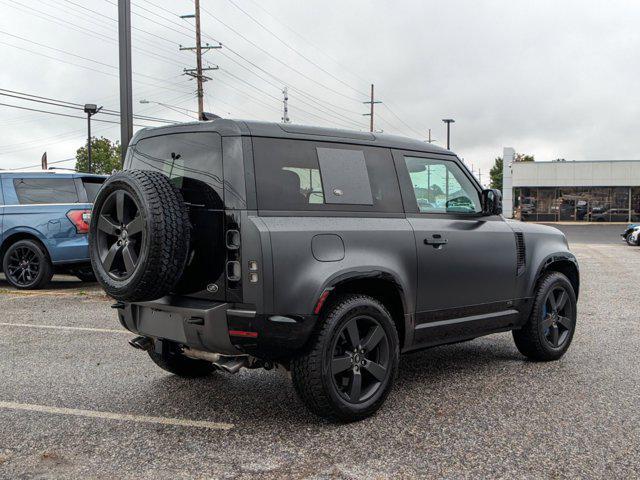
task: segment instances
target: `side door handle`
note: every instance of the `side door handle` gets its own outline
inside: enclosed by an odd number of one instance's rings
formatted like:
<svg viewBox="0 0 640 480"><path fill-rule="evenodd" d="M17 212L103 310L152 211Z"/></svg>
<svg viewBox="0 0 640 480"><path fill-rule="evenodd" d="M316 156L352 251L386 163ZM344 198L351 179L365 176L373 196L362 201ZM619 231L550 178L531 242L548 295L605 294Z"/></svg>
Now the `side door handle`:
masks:
<svg viewBox="0 0 640 480"><path fill-rule="evenodd" d="M426 245L430 245L436 248L440 248L448 243L448 241L445 237L444 239L441 234L435 233L437 234L433 234L423 240Z"/></svg>

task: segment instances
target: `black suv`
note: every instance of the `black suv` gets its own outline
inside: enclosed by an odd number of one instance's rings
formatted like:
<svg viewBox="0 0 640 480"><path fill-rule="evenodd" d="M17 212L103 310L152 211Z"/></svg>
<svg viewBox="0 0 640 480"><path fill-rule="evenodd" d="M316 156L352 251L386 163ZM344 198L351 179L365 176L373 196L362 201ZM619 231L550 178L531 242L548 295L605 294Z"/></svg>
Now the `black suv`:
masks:
<svg viewBox="0 0 640 480"><path fill-rule="evenodd" d="M97 195L91 224L90 245L93 268L104 289L115 298L121 325L138 335L131 345L147 351L154 363L173 374L195 377L221 370L236 373L241 367L288 369L300 398L315 414L345 421L361 419L379 408L391 389L401 353L512 329L517 349L532 360L558 360L570 345L574 333L579 282L578 266L563 234L554 228L508 221L502 217L499 191L483 190L461 161L451 152L423 142L394 136L284 124L219 120L142 130L134 137L127 152L125 170L110 177Z"/></svg>

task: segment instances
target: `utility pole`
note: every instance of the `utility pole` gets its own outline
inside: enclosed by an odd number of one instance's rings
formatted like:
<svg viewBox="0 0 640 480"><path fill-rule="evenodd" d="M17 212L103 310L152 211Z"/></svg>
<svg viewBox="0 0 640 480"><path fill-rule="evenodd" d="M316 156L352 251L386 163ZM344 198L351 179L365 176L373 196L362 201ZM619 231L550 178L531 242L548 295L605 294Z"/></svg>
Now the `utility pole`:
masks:
<svg viewBox="0 0 640 480"><path fill-rule="evenodd" d="M380 101L375 101L374 92L374 84L371 84L371 89L370 100L362 103L371 105L370 106L370 113L366 113L362 115L364 116L370 116L370 132L374 132L374 105L376 104L383 103Z"/></svg>
<svg viewBox="0 0 640 480"><path fill-rule="evenodd" d="M428 138L427 142L431 144L432 143L436 141L433 139L432 138L431 131L430 127L428 130Z"/></svg>
<svg viewBox="0 0 640 480"><path fill-rule="evenodd" d="M104 107L98 107L94 104L84 104L84 111L87 115L88 136L87 143L88 167L88 173L92 173L92 156L91 133L91 117L99 112Z"/></svg>
<svg viewBox="0 0 640 480"><path fill-rule="evenodd" d="M282 119L283 123L290 123L290 119L288 113L288 88L285 86L282 91L283 95L283 115Z"/></svg>
<svg viewBox="0 0 640 480"><path fill-rule="evenodd" d="M121 142L121 160L123 164L129 142L133 134L132 80L131 51L131 15L130 0L118 0L118 22L119 44L119 62L120 106Z"/></svg>
<svg viewBox="0 0 640 480"><path fill-rule="evenodd" d="M444 119L442 120L447 126L447 150L450 150L450 127L451 123L455 123L455 120L453 119Z"/></svg>
<svg viewBox="0 0 640 480"><path fill-rule="evenodd" d="M201 38L200 7L200 0L195 0L195 14L191 14L180 16L184 19L189 18L195 18L195 37L196 43L195 47L184 47L180 46L180 50L186 50L195 51L196 55L196 69L184 69L184 73L196 79L197 83L198 111L198 120L205 120L204 113L204 94L203 83L212 79L204 75L205 71L217 70L219 66L212 66L203 68L202 63L202 54L212 49L218 49L223 47L221 45L213 46L210 45L202 46Z"/></svg>
<svg viewBox="0 0 640 480"><path fill-rule="evenodd" d="M482 186L482 175L481 170L479 167L478 174L478 180L481 186Z"/></svg>

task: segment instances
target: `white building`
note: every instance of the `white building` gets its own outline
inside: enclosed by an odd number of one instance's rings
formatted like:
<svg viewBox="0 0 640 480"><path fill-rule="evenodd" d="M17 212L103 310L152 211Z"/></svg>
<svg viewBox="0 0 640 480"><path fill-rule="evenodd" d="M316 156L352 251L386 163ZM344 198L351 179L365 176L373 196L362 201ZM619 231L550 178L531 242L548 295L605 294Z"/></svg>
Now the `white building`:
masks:
<svg viewBox="0 0 640 480"><path fill-rule="evenodd" d="M565 161L541 162L514 162L514 148L504 148L503 181L503 207L505 216L520 218L526 221L580 221L617 222L640 221L640 160Z"/></svg>

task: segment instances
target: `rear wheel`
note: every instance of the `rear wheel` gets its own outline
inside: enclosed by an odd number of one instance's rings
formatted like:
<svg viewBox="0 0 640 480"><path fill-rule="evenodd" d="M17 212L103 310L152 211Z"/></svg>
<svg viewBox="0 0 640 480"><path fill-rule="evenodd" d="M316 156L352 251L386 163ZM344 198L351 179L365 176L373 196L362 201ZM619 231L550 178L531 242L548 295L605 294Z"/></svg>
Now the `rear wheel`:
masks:
<svg viewBox="0 0 640 480"><path fill-rule="evenodd" d="M20 240L11 245L6 252L3 261L3 270L7 280L10 284L19 289L39 289L44 287L51 279L53 275L53 267L45 250L38 242L31 240Z"/></svg>
<svg viewBox="0 0 640 480"><path fill-rule="evenodd" d="M373 414L383 403L391 389L397 369L399 354L399 343L396 328L386 308L375 299L361 295L349 295L340 298L323 316L322 325L312 338L309 350L291 362L292 379L298 395L312 412L322 417L344 421L358 420Z"/></svg>
<svg viewBox="0 0 640 480"><path fill-rule="evenodd" d="M534 360L543 361L556 360L562 357L570 345L574 334L577 314L575 293L571 284L565 275L558 272L549 272L543 276L539 282L534 301L534 305L528 322L519 330L513 330L513 337L518 350L524 355Z"/></svg>
<svg viewBox="0 0 640 480"><path fill-rule="evenodd" d="M630 232L625 238L626 243L630 246L638 246L638 240L640 239L640 235L636 236L634 236L634 232Z"/></svg>

